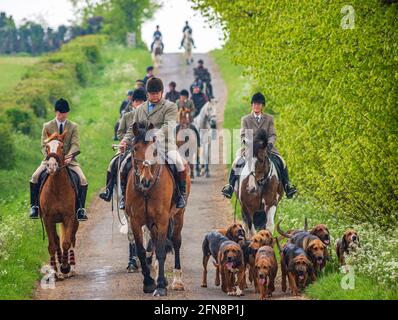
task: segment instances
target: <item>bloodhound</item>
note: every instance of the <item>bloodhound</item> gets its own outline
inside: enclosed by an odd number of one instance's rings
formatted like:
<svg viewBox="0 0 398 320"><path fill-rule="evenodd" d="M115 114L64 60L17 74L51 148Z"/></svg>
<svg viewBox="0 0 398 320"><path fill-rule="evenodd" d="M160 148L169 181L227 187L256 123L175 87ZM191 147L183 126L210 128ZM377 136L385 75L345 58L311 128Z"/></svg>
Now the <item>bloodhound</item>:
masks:
<svg viewBox="0 0 398 320"><path fill-rule="evenodd" d="M229 240L222 243L219 248L217 264L217 270L220 274L221 278L221 285L222 291L230 295L239 296L243 295L244 286L245 270L245 266L244 261L243 252L239 244L233 241ZM237 281L234 280L237 275Z"/></svg>
<svg viewBox="0 0 398 320"><path fill-rule="evenodd" d="M299 290L303 289L307 284L309 276L313 281L315 274L312 263L306 253L303 249L291 243L287 243L282 250L280 248L281 258L282 282L282 291L286 292L287 288L286 281L286 277L288 277L290 290L293 295L299 295Z"/></svg>
<svg viewBox="0 0 398 320"><path fill-rule="evenodd" d="M338 259L339 259L340 265L345 265L345 259L344 254L349 254L351 250L355 250L356 245L357 246L359 247L359 239L358 235L356 231L352 229L347 229L349 230L346 230L342 238L337 241L336 247L336 251Z"/></svg>
<svg viewBox="0 0 398 320"><path fill-rule="evenodd" d="M235 223L226 229L217 229L216 231L227 237L229 239L241 245L245 244L246 239L246 235L242 225L237 223Z"/></svg>
<svg viewBox="0 0 398 320"><path fill-rule="evenodd" d="M255 259L254 284L256 293L260 293L260 300L265 300L266 296L271 297L275 289L275 285L274 284L277 273L278 267L274 250L271 246L264 246L258 249Z"/></svg>

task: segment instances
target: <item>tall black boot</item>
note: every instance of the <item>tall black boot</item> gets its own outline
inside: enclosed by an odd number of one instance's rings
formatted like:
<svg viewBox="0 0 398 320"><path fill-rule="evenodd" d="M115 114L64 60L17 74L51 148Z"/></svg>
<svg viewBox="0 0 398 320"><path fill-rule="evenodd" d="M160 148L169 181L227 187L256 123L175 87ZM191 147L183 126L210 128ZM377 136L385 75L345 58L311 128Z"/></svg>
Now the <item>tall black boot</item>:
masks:
<svg viewBox="0 0 398 320"><path fill-rule="evenodd" d="M106 188L105 192L100 193L99 197L102 199L107 202L110 202L112 198L113 190L115 182L114 179L112 172L107 172Z"/></svg>
<svg viewBox="0 0 398 320"><path fill-rule="evenodd" d="M289 176L287 166L285 168L282 164L282 181L285 192L287 198L290 199L297 193L297 189L292 185L290 185Z"/></svg>
<svg viewBox="0 0 398 320"><path fill-rule="evenodd" d="M128 272L130 273L134 272L138 270L138 266L137 261L138 260L137 256L137 252L135 243L133 243L129 242L129 262L127 268Z"/></svg>
<svg viewBox="0 0 398 320"><path fill-rule="evenodd" d="M234 191L234 187L238 177L237 176L234 169L231 169L229 177L229 183L223 187L222 191L221 191L224 196L229 199L231 199Z"/></svg>
<svg viewBox="0 0 398 320"><path fill-rule="evenodd" d="M125 210L125 201L126 189L127 179L121 179L120 185L121 191L121 197L119 201L119 209L121 210Z"/></svg>
<svg viewBox="0 0 398 320"><path fill-rule="evenodd" d="M76 213L78 221L84 221L88 220L88 218L86 214L85 203L87 194L88 186L88 185L84 186L80 186L79 191L78 199L79 207Z"/></svg>
<svg viewBox="0 0 398 320"><path fill-rule="evenodd" d="M176 208L185 208L186 204L186 178L187 174L185 169L184 171L180 172L177 173L178 177L177 181L178 187L178 195L176 203Z"/></svg>
<svg viewBox="0 0 398 320"><path fill-rule="evenodd" d="M30 183L30 213L29 218L32 219L38 219L39 215L39 205L38 207L39 202L38 195L39 191L39 187L37 183L36 184L31 182Z"/></svg>

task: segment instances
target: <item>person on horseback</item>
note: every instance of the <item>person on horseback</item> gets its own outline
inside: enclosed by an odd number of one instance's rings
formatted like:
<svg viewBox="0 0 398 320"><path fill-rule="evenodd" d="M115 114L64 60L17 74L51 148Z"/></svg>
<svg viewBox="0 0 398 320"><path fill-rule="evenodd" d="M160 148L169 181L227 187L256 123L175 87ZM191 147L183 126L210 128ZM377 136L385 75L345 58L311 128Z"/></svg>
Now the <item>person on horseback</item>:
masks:
<svg viewBox="0 0 398 320"><path fill-rule="evenodd" d="M127 99L123 100L119 109L119 112L120 116L116 123L114 127L114 136L113 140L116 141L118 140L117 134L117 130L118 130L121 118L122 118L126 108L130 108L129 107L131 104L131 102L133 91L129 90L127 94Z"/></svg>
<svg viewBox="0 0 398 320"><path fill-rule="evenodd" d="M192 34L188 32L190 31L186 31L185 33L184 31L184 34L180 44L180 48L178 49L182 49L184 46L184 42L186 37L188 37L188 40L192 46L192 47L196 48L195 43L191 35Z"/></svg>
<svg viewBox="0 0 398 320"><path fill-rule="evenodd" d="M178 108L176 104L162 98L164 89L162 80L158 78L149 79L146 87L148 100L137 109L134 115L133 124L145 121L153 124L158 131L159 136L156 141L158 154L162 155L171 164L175 165L177 171L176 182L178 189L178 196L176 202L176 208L184 208L186 203L186 179L187 173L184 162L177 149L173 135L169 135L170 128L168 127L172 125L174 130L176 124ZM127 145L134 137L133 126L130 126L125 136L121 142L121 150L125 149ZM121 179L127 182L127 177L125 176ZM123 171L122 176L127 174Z"/></svg>
<svg viewBox="0 0 398 320"><path fill-rule="evenodd" d="M190 99L189 98L189 93L187 90L183 89L180 93L180 97L177 103L178 110L180 110L184 108L186 109L190 109L193 118L196 111L195 106L192 100Z"/></svg>
<svg viewBox="0 0 398 320"><path fill-rule="evenodd" d="M132 102L125 111L120 123L117 133L118 138L122 140L132 122L134 115L135 109L146 101L146 92L142 89L135 89L132 94ZM122 153L118 152L112 159L109 164L107 171L106 183L106 187L105 191L99 194L100 198L107 202L110 202L112 198L114 185L116 184L116 178L118 169L117 166L119 159L122 161ZM122 188L122 193L124 196L125 189Z"/></svg>
<svg viewBox="0 0 398 320"><path fill-rule="evenodd" d="M184 35L187 30L191 36L192 34L192 28L190 26L188 20L187 22L186 20L185 25L182 32L183 32Z"/></svg>
<svg viewBox="0 0 398 320"><path fill-rule="evenodd" d="M150 78L154 77L154 67L152 66L148 66L146 70L147 72L146 76L144 77L143 82L144 87L146 87L147 82Z"/></svg>
<svg viewBox="0 0 398 320"><path fill-rule="evenodd" d="M229 178L229 184L223 187L222 193L226 198L231 198L234 191L235 184L238 179L237 171L245 166L246 158L251 155L244 154L249 150L247 138L245 136L245 130L253 130L253 135L254 137L259 129L264 129L268 135L268 143L267 148L270 154L271 159L281 171L281 178L283 187L287 198L290 199L297 191L295 187L290 185L287 166L275 147L276 138L277 138L274 126L274 121L272 116L262 112L266 103L265 96L261 93L257 93L253 95L251 102L252 106L252 113L243 117L241 120L241 142L242 146L240 150L240 154L233 162Z"/></svg>
<svg viewBox="0 0 398 320"><path fill-rule="evenodd" d="M174 103L180 98L180 92L176 91L176 83L173 81L169 83L169 92L166 93L165 99L170 101Z"/></svg>
<svg viewBox="0 0 398 320"><path fill-rule="evenodd" d="M79 176L80 186L78 186L78 207L76 214L78 221L85 221L88 219L86 213L85 204L88 186L86 178L76 159L72 155L80 151L79 133L77 124L67 119L70 111L69 103L63 99L59 99L55 104L55 119L44 124L43 127L41 139L41 146L43 155L46 157L45 141L49 134L57 133L61 134L67 131L63 143L64 144L63 151L66 156L70 155L71 157L65 159L65 165ZM46 170L46 160L43 160L41 164L33 174L30 181L30 213L29 218L34 219L38 219L39 215L39 195L40 187L39 182L41 174Z"/></svg>
<svg viewBox="0 0 398 320"><path fill-rule="evenodd" d="M208 101L208 100L207 96L203 93L201 89L200 84L196 83L194 83L192 89L192 99L195 109L194 117L196 117L200 112L203 107Z"/></svg>
<svg viewBox="0 0 398 320"><path fill-rule="evenodd" d="M161 41L162 53L164 50L164 45L162 39L162 33L161 33L159 28L160 28L158 24L156 27L156 30L153 35L153 41L151 45L151 52L153 52L153 48L156 41Z"/></svg>
<svg viewBox="0 0 398 320"><path fill-rule="evenodd" d="M201 58L198 62L198 64L197 68L194 68L194 75L195 79L199 79L200 80L207 85L206 86L206 87L208 91L209 98L212 99L214 98L212 85L211 82L211 76L207 68L204 68L204 63L202 59Z"/></svg>

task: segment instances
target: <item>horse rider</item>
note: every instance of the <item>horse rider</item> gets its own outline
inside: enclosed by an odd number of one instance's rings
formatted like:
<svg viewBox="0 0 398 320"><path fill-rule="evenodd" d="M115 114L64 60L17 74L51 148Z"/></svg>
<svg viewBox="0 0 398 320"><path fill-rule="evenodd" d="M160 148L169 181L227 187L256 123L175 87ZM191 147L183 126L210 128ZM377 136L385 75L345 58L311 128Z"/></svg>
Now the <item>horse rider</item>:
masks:
<svg viewBox="0 0 398 320"><path fill-rule="evenodd" d="M162 34L159 29L160 28L158 24L156 27L156 30L153 35L153 41L151 45L151 52L153 52L153 48L156 41L161 41L162 53L164 49L164 45L162 39Z"/></svg>
<svg viewBox="0 0 398 320"><path fill-rule="evenodd" d="M192 34L188 32L190 31L187 31L189 36L189 40L194 48L196 48L195 43L191 35ZM185 31L184 34L180 44L180 48L181 50L184 46L184 42L186 35Z"/></svg>
<svg viewBox="0 0 398 320"><path fill-rule="evenodd" d="M265 96L261 93L255 93L251 99L252 113L241 118L241 142L242 146L240 150L240 155L238 155L234 162L233 162L229 178L229 184L223 187L222 193L226 198L231 198L233 193L235 184L238 178L238 174L235 172L244 167L246 160L245 158L250 155L245 154L250 149L247 143L249 138L245 136L245 130L253 130L253 138L259 129L263 129L267 132L268 138L268 143L267 147L271 160L280 168L282 184L287 198L291 199L297 191L295 187L290 185L288 171L287 167L284 160L279 154L275 146L277 135L274 126L274 120L272 116L262 112L266 103Z"/></svg>
<svg viewBox="0 0 398 320"><path fill-rule="evenodd" d="M180 97L180 92L176 91L176 82L172 81L169 84L169 92L166 93L165 99L170 101L176 103L176 102Z"/></svg>
<svg viewBox="0 0 398 320"><path fill-rule="evenodd" d="M152 66L148 66L146 70L147 73L143 80L144 89L146 86L147 82L150 78L154 77L154 67Z"/></svg>
<svg viewBox="0 0 398 320"><path fill-rule="evenodd" d="M187 173L184 162L177 149L174 136L168 132L173 132L176 124L178 109L176 104L162 98L164 88L162 80L158 78L151 78L147 83L146 87L148 100L137 109L134 115L133 123L138 123L142 121L153 124L155 128L160 130L156 133L158 137L156 141L158 153L170 164L175 165L177 172L176 177L176 182L178 194L176 201L176 208L184 208L186 203L186 179ZM121 149L124 150L128 142L132 140L133 136L133 126L130 126L125 136L121 142ZM128 171L124 170L121 175L126 175ZM122 180L127 181L126 176Z"/></svg>
<svg viewBox="0 0 398 320"><path fill-rule="evenodd" d="M183 89L180 93L180 97L178 101L176 102L178 109L179 110L183 109L183 108L192 110L191 111L191 114L193 118L196 110L195 107L195 106L192 100L190 99L189 98L189 93L187 90Z"/></svg>
<svg viewBox="0 0 398 320"><path fill-rule="evenodd" d="M194 69L194 75L195 79L200 79L204 84L205 82L208 89L210 98L212 99L214 98L213 94L213 90L211 82L211 76L207 68L204 68L204 63L202 59L201 58L198 62L198 66L195 68Z"/></svg>
<svg viewBox="0 0 398 320"><path fill-rule="evenodd" d="M57 133L62 134L65 130L67 132L63 141L63 154L66 156L74 154L80 151L80 146L78 126L77 124L67 119L70 111L69 103L63 99L59 99L55 104L55 119L44 124L43 127L41 139L41 147L43 155L46 157L46 144L47 134L52 134ZM79 176L80 184L78 192L78 207L76 213L78 221L85 221L88 219L86 213L85 206L88 184L85 176L77 161L73 157L65 159L64 164ZM46 169L46 160L44 160L33 174L30 183L30 205L31 209L29 218L34 219L38 219L39 215L39 180L41 175Z"/></svg>
<svg viewBox="0 0 398 320"><path fill-rule="evenodd" d="M128 91L127 95L127 99L123 100L123 101L119 109L119 112L120 116L114 127L114 141L117 141L118 139L117 135L117 131L119 127L120 120L122 117L126 109L127 108L131 105L132 99L133 91Z"/></svg>
<svg viewBox="0 0 398 320"><path fill-rule="evenodd" d="M184 35L187 30L191 36L192 34L192 28L190 26L188 20L187 22L186 20L185 25L182 32L183 32Z"/></svg>
<svg viewBox="0 0 398 320"><path fill-rule="evenodd" d="M135 89L141 89L145 90L145 85L143 80L139 79L137 81L136 79L135 85Z"/></svg>
<svg viewBox="0 0 398 320"><path fill-rule="evenodd" d="M140 88L133 91L132 96L132 102L125 111L117 131L117 135L118 139L122 140L129 126L132 125L132 121L134 116L135 109L146 101L146 94L145 90ZM117 166L118 162L123 160L122 158L123 154L119 152L112 158L109 164L107 171L106 184L106 190L98 196L106 202L110 202L112 198L114 185L116 184L116 178L118 169Z"/></svg>
<svg viewBox="0 0 398 320"><path fill-rule="evenodd" d="M202 91L199 84L194 84L193 87L193 91L191 99L192 99L195 109L194 117L196 117L200 112L204 105L208 102L208 98L207 97Z"/></svg>

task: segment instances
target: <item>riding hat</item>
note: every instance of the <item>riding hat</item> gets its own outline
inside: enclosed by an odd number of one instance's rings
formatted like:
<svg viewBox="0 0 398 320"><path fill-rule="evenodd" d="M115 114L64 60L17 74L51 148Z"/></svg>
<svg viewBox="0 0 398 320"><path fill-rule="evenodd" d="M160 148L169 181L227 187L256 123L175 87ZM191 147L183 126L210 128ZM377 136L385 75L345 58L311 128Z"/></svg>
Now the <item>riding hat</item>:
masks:
<svg viewBox="0 0 398 320"><path fill-rule="evenodd" d="M139 89L134 90L134 91L132 95L132 100L135 101L146 101L147 99L145 91L141 88Z"/></svg>
<svg viewBox="0 0 398 320"><path fill-rule="evenodd" d="M176 82L172 81L169 83L169 87L170 86L174 88L176 88Z"/></svg>
<svg viewBox="0 0 398 320"><path fill-rule="evenodd" d="M154 70L154 67L152 66L148 66L146 70L148 72Z"/></svg>
<svg viewBox="0 0 398 320"><path fill-rule="evenodd" d="M187 90L183 89L182 91L181 89L180 95L182 96L189 97L189 92Z"/></svg>
<svg viewBox="0 0 398 320"><path fill-rule="evenodd" d="M149 93L154 93L163 91L164 89L163 83L161 79L154 77L152 78L151 78L147 81L146 90Z"/></svg>
<svg viewBox="0 0 398 320"><path fill-rule="evenodd" d="M198 59L198 64L202 64L203 66L204 62L201 58L199 61Z"/></svg>
<svg viewBox="0 0 398 320"><path fill-rule="evenodd" d="M266 100L263 94L259 92L254 94L251 100L251 104L256 103L260 103L264 105L265 105L266 101Z"/></svg>
<svg viewBox="0 0 398 320"><path fill-rule="evenodd" d="M61 113L68 113L70 110L69 103L65 100L62 98L57 101L56 100L55 107L55 111L57 111Z"/></svg>
<svg viewBox="0 0 398 320"><path fill-rule="evenodd" d="M129 90L127 94L129 97L133 96L134 91L133 90Z"/></svg>

